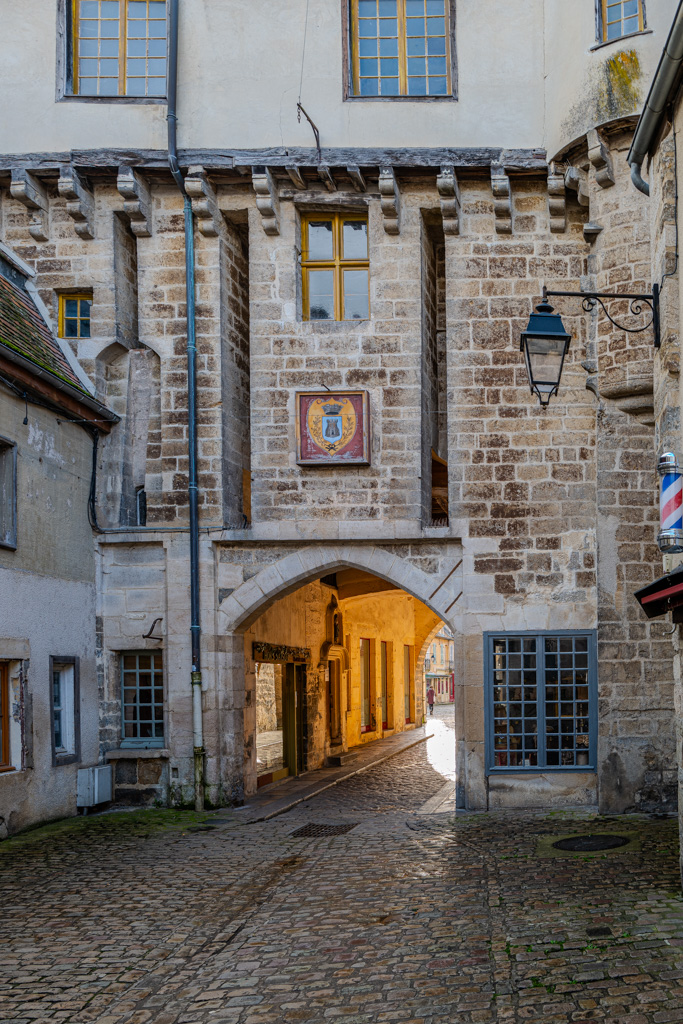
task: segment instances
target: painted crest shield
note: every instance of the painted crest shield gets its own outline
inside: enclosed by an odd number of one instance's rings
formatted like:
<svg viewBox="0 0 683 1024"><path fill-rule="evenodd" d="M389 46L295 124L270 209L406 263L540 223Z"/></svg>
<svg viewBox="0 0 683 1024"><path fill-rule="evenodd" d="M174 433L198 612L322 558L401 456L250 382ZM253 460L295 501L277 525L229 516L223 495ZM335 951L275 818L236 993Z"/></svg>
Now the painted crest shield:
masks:
<svg viewBox="0 0 683 1024"><path fill-rule="evenodd" d="M313 399L309 407L307 417L307 427L311 438L322 450L332 454L340 454L353 438L356 432L357 418L353 403L345 396L330 395L329 397Z"/></svg>

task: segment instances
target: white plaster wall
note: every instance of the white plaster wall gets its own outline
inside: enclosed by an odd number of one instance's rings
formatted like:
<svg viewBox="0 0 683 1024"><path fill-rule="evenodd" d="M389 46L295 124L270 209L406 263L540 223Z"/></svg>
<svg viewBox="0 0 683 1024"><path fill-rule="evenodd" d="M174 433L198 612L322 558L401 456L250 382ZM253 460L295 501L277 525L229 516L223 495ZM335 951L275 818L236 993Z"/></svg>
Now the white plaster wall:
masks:
<svg viewBox="0 0 683 1024"><path fill-rule="evenodd" d="M76 813L76 772L79 767L96 764L98 760L98 695L95 668L95 584L62 580L36 574L0 568L0 659L29 658L28 691L32 698L34 767L10 773L0 773L0 815L11 833L38 821L60 818ZM74 656L80 658L81 763L52 767L49 657Z"/></svg>
<svg viewBox="0 0 683 1024"><path fill-rule="evenodd" d="M543 0L457 0L458 102L343 102L342 0L319 0L309 8L302 102L319 127L323 146L454 146L530 147L543 145ZM307 0L182 0L180 24L179 146L184 147L248 148L315 145L309 125L297 122L297 106ZM160 148L166 145L165 106L109 102L56 102L56 0L24 0L18 5L4 0L0 6L3 30L0 86L5 102L0 152L50 152L107 147Z"/></svg>
<svg viewBox="0 0 683 1024"><path fill-rule="evenodd" d="M584 134L590 128L618 117L639 114L645 99L678 4L678 0L645 0L646 31L596 48L596 0L544 0L545 95L544 143L550 159ZM619 75L617 85L627 79L633 87L633 103L624 103L610 76L609 61L620 54L635 51L640 71L639 77L630 78L631 61L620 64L626 79Z"/></svg>

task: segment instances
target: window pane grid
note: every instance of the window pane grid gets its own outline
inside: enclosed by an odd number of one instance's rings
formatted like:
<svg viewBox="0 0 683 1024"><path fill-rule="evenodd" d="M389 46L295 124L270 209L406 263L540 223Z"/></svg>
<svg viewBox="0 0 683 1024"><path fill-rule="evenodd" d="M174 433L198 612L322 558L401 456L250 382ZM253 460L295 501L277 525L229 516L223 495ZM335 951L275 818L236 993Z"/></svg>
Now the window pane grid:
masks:
<svg viewBox="0 0 683 1024"><path fill-rule="evenodd" d="M361 96L445 96L450 94L450 51L446 0L352 0L352 51L354 94Z"/></svg>
<svg viewBox="0 0 683 1024"><path fill-rule="evenodd" d="M586 633L554 636L498 636L490 641L490 723L491 751L489 762L493 768L588 768L593 760L593 730L594 701L591 695L590 657L591 639Z"/></svg>
<svg viewBox="0 0 683 1024"><path fill-rule="evenodd" d="M164 705L162 656L160 652L142 652L138 654L127 654L122 658L121 673L122 695L122 742L130 744L159 746L163 744L163 713Z"/></svg>
<svg viewBox="0 0 683 1024"><path fill-rule="evenodd" d="M642 0L602 0L602 29L603 41L609 41L643 29L644 25L642 6Z"/></svg>
<svg viewBox="0 0 683 1024"><path fill-rule="evenodd" d="M369 318L369 270L367 218L350 215L333 214L329 215L312 215L302 220L302 259L303 315L306 320L365 320Z"/></svg>
<svg viewBox="0 0 683 1024"><path fill-rule="evenodd" d="M74 0L73 34L75 58L74 63L74 93L80 95L105 96L164 96L166 92L166 63L167 51L166 0Z"/></svg>
<svg viewBox="0 0 683 1024"><path fill-rule="evenodd" d="M61 294L59 298L59 337L72 339L87 338L91 337L90 330L92 295L75 295Z"/></svg>

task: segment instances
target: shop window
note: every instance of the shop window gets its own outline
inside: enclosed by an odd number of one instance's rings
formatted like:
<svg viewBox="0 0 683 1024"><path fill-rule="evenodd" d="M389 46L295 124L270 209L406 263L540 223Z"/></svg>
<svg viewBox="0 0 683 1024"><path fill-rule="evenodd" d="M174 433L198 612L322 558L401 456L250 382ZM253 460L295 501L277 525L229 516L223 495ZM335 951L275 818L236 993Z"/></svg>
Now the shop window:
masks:
<svg viewBox="0 0 683 1024"><path fill-rule="evenodd" d="M329 215L308 215L302 218L302 276L303 316L305 320L367 320L369 316L369 265L367 216L340 214Z"/></svg>
<svg viewBox="0 0 683 1024"><path fill-rule="evenodd" d="M449 0L351 0L350 17L352 94L361 97L446 97L452 95L452 81Z"/></svg>
<svg viewBox="0 0 683 1024"><path fill-rule="evenodd" d="M92 294L59 294L59 303L58 331L61 338L73 339L90 338L91 334L90 330L92 298Z"/></svg>
<svg viewBox="0 0 683 1024"><path fill-rule="evenodd" d="M0 547L15 549L17 545L17 448L16 443L0 437Z"/></svg>
<svg viewBox="0 0 683 1024"><path fill-rule="evenodd" d="M601 41L606 42L611 41L644 29L644 14L642 0L600 0L601 6Z"/></svg>
<svg viewBox="0 0 683 1024"><path fill-rule="evenodd" d="M144 651L142 652L127 652L121 655L122 727L121 747L164 747L164 698L162 653L158 651Z"/></svg>
<svg viewBox="0 0 683 1024"><path fill-rule="evenodd" d="M485 634L487 717L487 770L596 770L597 712L597 671L595 635L593 631L570 633Z"/></svg>
<svg viewBox="0 0 683 1024"><path fill-rule="evenodd" d="M108 98L119 96L134 97L164 97L166 93L167 49L167 5L165 0L73 0L72 43L72 91L74 95Z"/></svg>
<svg viewBox="0 0 683 1024"><path fill-rule="evenodd" d="M11 762L10 739L10 717L9 668L7 663L0 663L0 772L11 771L14 767Z"/></svg>
<svg viewBox="0 0 683 1024"><path fill-rule="evenodd" d="M76 762L80 759L79 694L78 659L73 658L65 659L51 658L50 668L51 679L52 745L54 766Z"/></svg>

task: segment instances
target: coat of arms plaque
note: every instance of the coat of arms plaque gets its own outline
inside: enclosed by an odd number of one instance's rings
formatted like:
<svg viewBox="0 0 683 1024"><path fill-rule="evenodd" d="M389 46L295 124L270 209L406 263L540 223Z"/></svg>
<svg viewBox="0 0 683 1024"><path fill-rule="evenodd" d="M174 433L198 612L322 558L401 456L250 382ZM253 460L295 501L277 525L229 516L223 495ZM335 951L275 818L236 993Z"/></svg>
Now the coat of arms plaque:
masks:
<svg viewBox="0 0 683 1024"><path fill-rule="evenodd" d="M368 465L370 461L369 432L369 412L368 393L364 391L319 391L296 393L297 462L302 465Z"/></svg>

